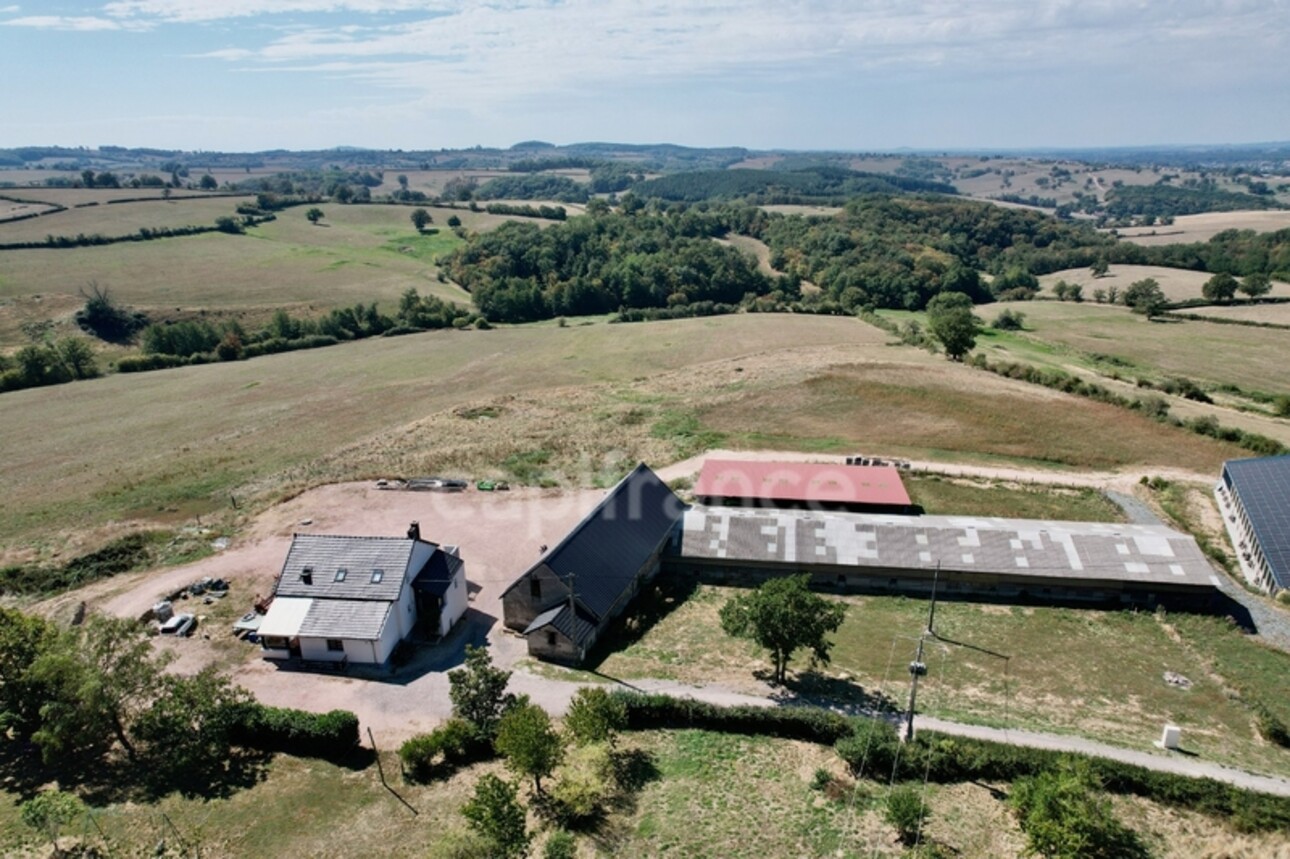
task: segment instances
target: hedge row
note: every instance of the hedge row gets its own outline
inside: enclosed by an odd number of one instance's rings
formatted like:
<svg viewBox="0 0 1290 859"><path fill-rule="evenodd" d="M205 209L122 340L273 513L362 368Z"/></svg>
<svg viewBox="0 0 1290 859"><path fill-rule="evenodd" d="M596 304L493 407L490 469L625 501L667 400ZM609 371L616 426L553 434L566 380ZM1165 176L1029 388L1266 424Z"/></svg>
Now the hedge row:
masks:
<svg viewBox="0 0 1290 859"><path fill-rule="evenodd" d="M235 745L271 752L281 752L297 756L315 757L332 760L345 759L359 746L359 719L351 711L335 710L321 714L286 708L280 708L254 704L247 708L242 719L233 729L232 738Z"/></svg>
<svg viewBox="0 0 1290 859"><path fill-rule="evenodd" d="M261 217L247 216L237 222L229 219L230 226L212 225L208 226L198 225L174 227L141 228L138 232L117 236L105 236L97 233L88 235L81 233L74 236L47 236L44 240L0 243L0 250L45 249L60 249L107 245L126 242L140 242L158 239L189 236L215 232L239 232L244 228L258 225L275 219L276 215L268 214Z"/></svg>
<svg viewBox="0 0 1290 859"><path fill-rule="evenodd" d="M1025 363L1011 362L992 363L982 354L978 353L969 360L971 366L1004 376L1117 406L1140 411L1162 422L1235 444L1261 456L1277 455L1286 452L1285 446L1277 440L1233 427L1222 427L1211 415L1184 421L1168 416L1168 403L1161 399L1150 401L1128 398L1094 382L1089 382L1064 371L1039 368Z"/></svg>
<svg viewBox="0 0 1290 859"><path fill-rule="evenodd" d="M913 742L901 745L895 728L884 721L857 719L855 733L836 742L835 749L856 776L886 781L894 775L897 780L920 780L926 777L941 784L974 780L1010 782L1055 768L1067 753L950 736L929 731L919 733ZM1100 757L1088 757L1092 770L1108 792L1141 796L1163 804L1190 809L1216 817L1229 818L1233 826L1244 832L1269 831L1290 828L1290 798L1259 795L1216 780L1161 772Z"/></svg>
<svg viewBox="0 0 1290 859"><path fill-rule="evenodd" d="M123 373L144 372L186 366L208 364L223 360L215 353L202 352L187 357L162 353L153 353L140 356L130 356L120 359L116 365L117 371ZM244 345L238 359L247 359L272 354L331 346L341 342L338 338L328 335L310 335L294 339L274 338Z"/></svg>
<svg viewBox="0 0 1290 859"><path fill-rule="evenodd" d="M761 735L826 744L831 744L853 733L852 721L841 714L815 707L771 707L748 705L726 707L686 698L677 698L662 694L648 694L617 690L611 693L625 704L628 730L647 730L661 728L692 728L712 731Z"/></svg>

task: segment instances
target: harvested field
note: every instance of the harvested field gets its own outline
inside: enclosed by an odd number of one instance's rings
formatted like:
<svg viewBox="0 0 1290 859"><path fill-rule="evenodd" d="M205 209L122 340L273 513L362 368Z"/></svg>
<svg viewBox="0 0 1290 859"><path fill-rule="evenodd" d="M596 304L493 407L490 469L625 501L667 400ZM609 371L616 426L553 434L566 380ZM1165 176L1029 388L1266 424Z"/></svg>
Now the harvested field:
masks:
<svg viewBox="0 0 1290 859"><path fill-rule="evenodd" d="M362 341L325 350L289 353L242 362L129 375L5 394L0 417L0 457L9 491L0 503L0 540L137 518L174 521L228 507L228 490L251 484L276 488L398 473L391 468L409 458L424 466L454 464L445 451L475 451L456 465L500 465L506 455L561 445L564 459L551 458L547 467L577 472L579 459L609 453L617 443L645 444L662 411L685 405L685 384L704 392L737 392L746 375L731 365L685 373L666 386L649 383L649 376L736 358L754 360L767 374L798 372L797 367L860 360L869 351L883 349L883 333L852 319L743 315L710 319L634 325L551 326L470 332L449 331ZM501 403L500 421L486 409L494 399L524 394L513 408ZM469 418L455 417L451 409L471 405L486 407ZM418 431L409 423L435 415L434 421Z"/></svg>
<svg viewBox="0 0 1290 859"><path fill-rule="evenodd" d="M1124 308L1084 303L1044 301L1011 306L1025 314L1026 331L1021 336L1056 350L1119 358L1125 375L1180 376L1215 384L1235 384L1250 390L1281 392L1287 390L1285 331L1193 321L1179 322L1150 322ZM1195 312L1208 313L1208 307Z"/></svg>
<svg viewBox="0 0 1290 859"><path fill-rule="evenodd" d="M289 307L319 312L334 306L376 301L390 307L407 288L468 304L468 295L454 286L437 281L434 259L460 242L449 230L424 237L413 231L406 206L328 206L322 225L310 225L299 207L280 212L278 219L237 237L220 233L95 247L0 252L0 298L53 293L76 295L92 280L109 289L118 301L143 309L205 308L215 311ZM479 230L505 220L496 216L462 214L463 222ZM137 204L141 212L164 211L167 203ZM436 223L443 224L452 210L432 210ZM83 216L81 210L48 217ZM131 207L122 203L105 211ZM29 223L41 224L47 217Z"/></svg>
<svg viewBox="0 0 1290 859"><path fill-rule="evenodd" d="M1275 303L1273 304L1241 304L1226 306L1214 305L1178 311L1184 315L1189 314L1251 322L1290 325L1290 303ZM1275 282L1275 295L1290 292L1290 285Z"/></svg>
<svg viewBox="0 0 1290 859"><path fill-rule="evenodd" d="M1249 211L1219 212L1177 216L1172 225L1122 229L1117 232L1121 238L1141 245L1159 245L1179 243L1204 242L1221 232L1228 230L1252 230L1256 232L1272 232L1290 227L1290 210L1253 210Z"/></svg>
<svg viewBox="0 0 1290 859"><path fill-rule="evenodd" d="M111 237L135 233L142 229L172 228L188 226L212 226L220 216L236 216L236 207L254 197L218 197L205 199L199 198L150 202L131 202L102 206L69 209L37 218L8 223L0 223L0 243L42 241L48 236L68 236L100 234Z"/></svg>
<svg viewBox="0 0 1290 859"><path fill-rule="evenodd" d="M963 366L942 363L919 367L884 363L830 368L790 387L759 386L737 400L709 408L700 413L706 426L729 435L728 441L738 446L846 452L855 449L881 449L895 456L940 459L999 459L1090 468L1111 468L1129 465L1179 465L1216 473L1223 460L1240 455L1240 449L1164 426L1139 414L990 375Z"/></svg>
<svg viewBox="0 0 1290 859"><path fill-rule="evenodd" d="M1048 293L1059 280L1082 286L1084 303L1092 303L1094 289L1108 290L1113 287L1121 294L1135 282L1148 278L1155 279L1168 299L1174 302L1201 298L1203 284L1212 277L1211 273L1157 266L1113 265L1105 276L1095 279L1088 268L1064 270L1040 277L1041 290ZM1270 295L1290 297L1290 284L1274 281Z"/></svg>

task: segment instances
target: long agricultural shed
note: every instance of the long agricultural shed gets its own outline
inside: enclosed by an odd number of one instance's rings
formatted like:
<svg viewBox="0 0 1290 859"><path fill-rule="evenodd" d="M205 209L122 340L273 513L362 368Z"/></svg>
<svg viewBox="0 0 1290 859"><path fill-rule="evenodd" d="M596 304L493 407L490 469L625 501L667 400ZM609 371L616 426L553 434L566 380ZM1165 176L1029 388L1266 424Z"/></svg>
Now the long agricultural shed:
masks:
<svg viewBox="0 0 1290 859"><path fill-rule="evenodd" d="M810 573L813 585L848 592L891 593L927 593L938 570L940 592L1014 601L1064 601L1153 605L1159 602L1205 605L1215 596L1217 581L1212 568L1192 537L1159 525L1085 523L956 516L907 516L807 510L750 509L696 505L686 512L674 536L664 565L677 572L698 574L709 581L751 583L795 572Z"/></svg>

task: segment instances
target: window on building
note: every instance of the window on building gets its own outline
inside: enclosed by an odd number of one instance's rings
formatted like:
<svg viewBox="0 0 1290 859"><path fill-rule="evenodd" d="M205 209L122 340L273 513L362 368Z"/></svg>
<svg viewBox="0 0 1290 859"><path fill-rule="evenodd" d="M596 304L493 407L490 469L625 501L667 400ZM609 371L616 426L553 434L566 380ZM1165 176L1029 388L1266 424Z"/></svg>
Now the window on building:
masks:
<svg viewBox="0 0 1290 859"><path fill-rule="evenodd" d="M373 569L371 576L371 583L376 584L381 582L383 578L383 570L379 569Z"/></svg>
<svg viewBox="0 0 1290 859"><path fill-rule="evenodd" d="M541 590L541 581L535 576L530 578L529 582L530 588L530 594L532 598L541 598L542 593Z"/></svg>
<svg viewBox="0 0 1290 859"><path fill-rule="evenodd" d="M338 639L327 639L326 644L327 650L330 652L344 652L344 645L342 640Z"/></svg>
<svg viewBox="0 0 1290 859"><path fill-rule="evenodd" d="M336 572L334 579L335 582L344 582L347 576L347 572L348 572L346 568L339 568Z"/></svg>
<svg viewBox="0 0 1290 859"><path fill-rule="evenodd" d="M547 645L550 647L555 647L557 643L557 637L556 632L552 630L547 630Z"/></svg>

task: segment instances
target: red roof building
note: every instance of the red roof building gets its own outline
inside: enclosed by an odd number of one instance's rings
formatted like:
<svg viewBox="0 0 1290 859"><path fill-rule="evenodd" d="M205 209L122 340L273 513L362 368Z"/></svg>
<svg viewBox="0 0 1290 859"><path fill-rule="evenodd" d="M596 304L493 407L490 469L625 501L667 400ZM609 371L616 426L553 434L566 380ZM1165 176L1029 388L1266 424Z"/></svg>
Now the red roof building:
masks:
<svg viewBox="0 0 1290 859"><path fill-rule="evenodd" d="M712 505L840 509L861 512L909 513L915 512L898 470L892 466L861 466L834 464L715 460L706 460L694 490L696 498L700 503Z"/></svg>

